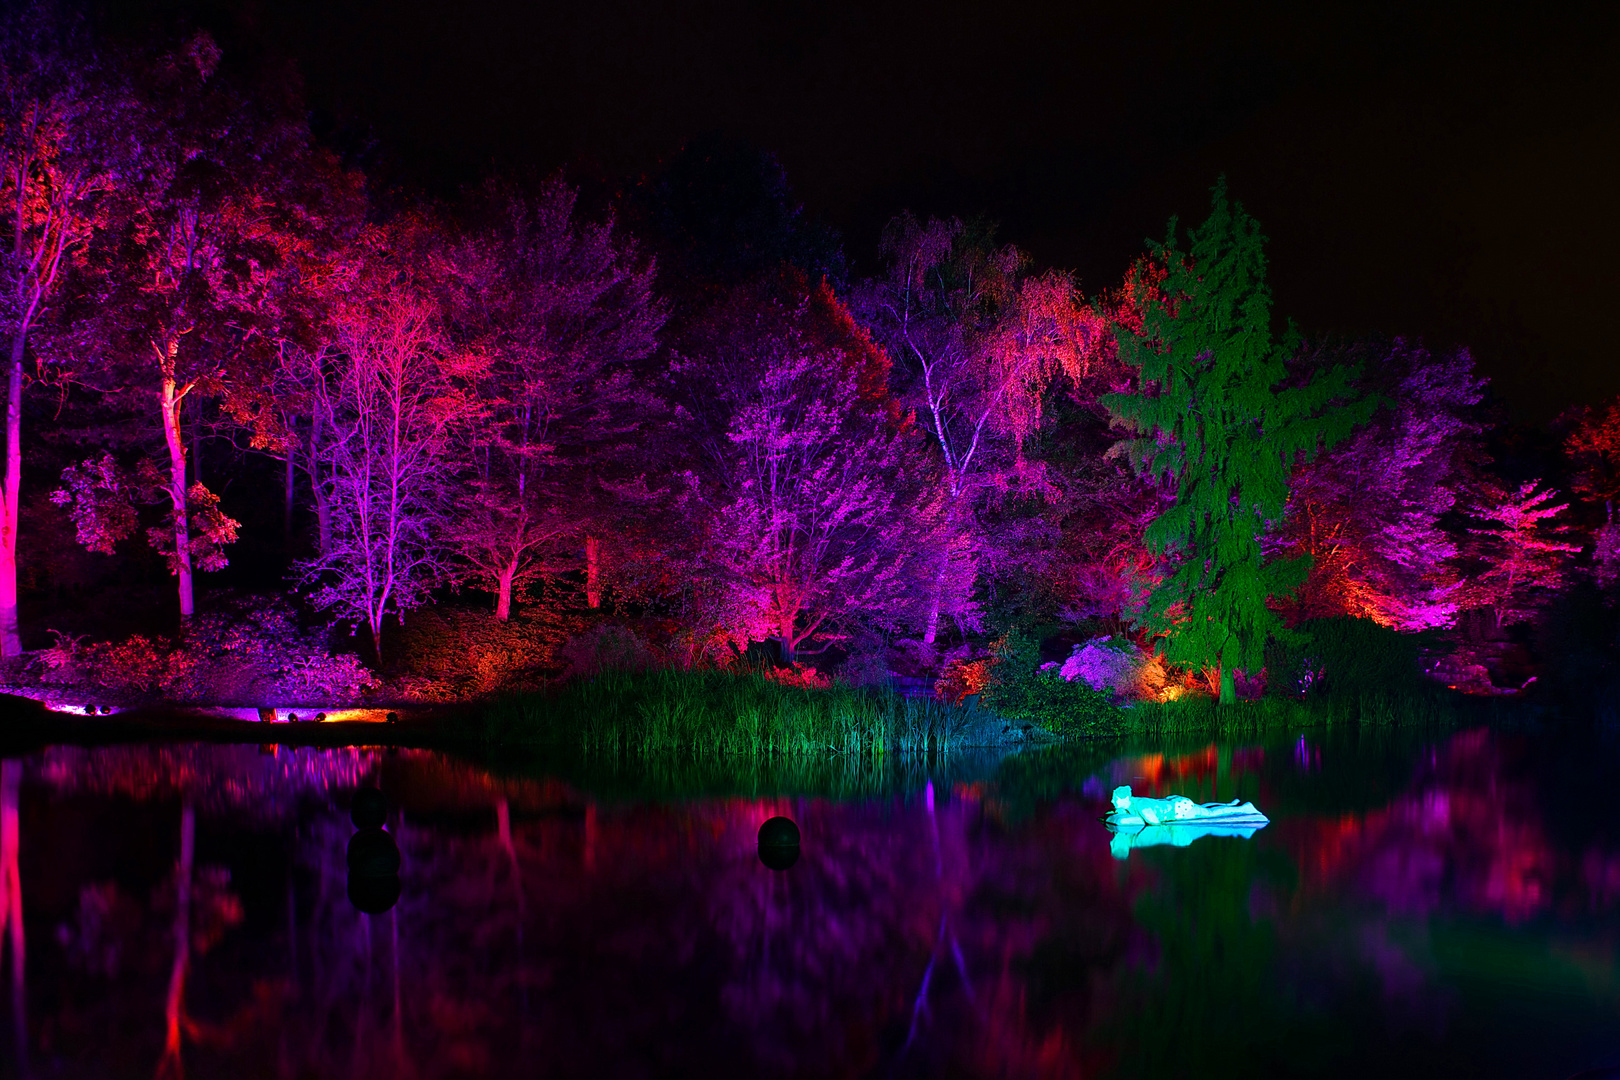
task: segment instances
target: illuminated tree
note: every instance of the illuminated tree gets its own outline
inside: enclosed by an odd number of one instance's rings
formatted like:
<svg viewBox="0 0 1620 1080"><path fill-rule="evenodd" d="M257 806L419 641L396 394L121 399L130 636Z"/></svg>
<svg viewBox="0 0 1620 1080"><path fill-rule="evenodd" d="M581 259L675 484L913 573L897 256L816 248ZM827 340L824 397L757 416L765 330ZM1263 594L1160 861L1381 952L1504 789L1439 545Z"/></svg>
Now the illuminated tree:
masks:
<svg viewBox="0 0 1620 1080"><path fill-rule="evenodd" d="M1045 420L1044 395L1060 372L1077 381L1087 376L1108 342L1104 321L1082 303L1071 279L1059 273L1026 277L1027 258L1011 246L995 248L987 236L955 220L931 219L925 226L906 213L885 228L882 249L890 264L889 278L867 284L856 302L861 313L901 367L902 396L938 455L933 498L937 523L920 587L924 644L934 645L944 614L970 625L976 622L973 594L983 571L1011 553L1016 529L993 529L989 520L1009 500L1047 493L1042 463L1025 454L1026 445Z"/></svg>
<svg viewBox="0 0 1620 1080"><path fill-rule="evenodd" d="M0 25L0 199L10 239L0 263L0 318L9 348L6 380L5 463L0 485L0 656L11 657L20 653L17 607L17 547L23 455L21 437L25 366L35 332L57 304L71 265L96 230L105 227L109 189L129 182L123 168L135 157L130 93L89 58L78 28L39 4L21 7Z"/></svg>
<svg viewBox="0 0 1620 1080"><path fill-rule="evenodd" d="M488 221L458 246L451 260L457 337L489 360L479 389L488 412L464 452L469 479L448 535L474 580L495 594L497 619L509 619L513 599L529 582L584 567L588 606L601 605L601 536L621 534L657 500L646 479L651 437L661 405L631 365L652 351L663 314L651 294L653 268L637 260L634 247L614 237L611 224L589 225L574 219L574 193L555 181L532 198L499 188L486 192Z"/></svg>
<svg viewBox="0 0 1620 1080"><path fill-rule="evenodd" d="M237 524L218 511L218 498L202 484L185 446L184 404L205 394L217 401L228 418L248 431L253 448L270 449L279 441L280 421L270 387L283 346L306 316L313 248L324 231L325 209L353 184L312 182L309 165L315 158L306 126L271 107L261 108L214 77L220 51L206 34L198 34L138 72L139 180L118 191L116 228L104 229L89 251L75 302L92 329L92 360L79 364L74 377L100 393L105 407L122 412L120 422L101 425L100 438L111 445L143 452L123 488L131 499L165 503L168 522L147 532L152 546L165 554L177 582L180 617L189 620L195 609L193 571L221 569ZM100 499L79 499L87 485L69 469L57 498L69 507L87 543L117 539L116 529L93 521ZM105 458L92 471L105 480Z"/></svg>
<svg viewBox="0 0 1620 1080"><path fill-rule="evenodd" d="M1580 421L1568 434L1565 445L1566 451L1578 469L1575 481L1575 491L1587 498L1604 501L1606 522L1614 524L1614 502L1620 495L1620 397L1602 411L1587 410Z"/></svg>
<svg viewBox="0 0 1620 1080"><path fill-rule="evenodd" d="M1471 579L1464 593L1465 606L1490 609L1498 627L1527 619L1545 599L1561 585L1570 555L1581 547L1562 538L1569 535L1571 527L1553 522L1568 507L1567 503L1552 505L1558 494L1552 489L1541 489L1540 481L1532 480L1512 489L1485 483L1480 493L1479 515L1495 524L1468 530L1476 539L1469 553L1485 563L1485 569Z"/></svg>
<svg viewBox="0 0 1620 1080"><path fill-rule="evenodd" d="M882 617L907 604L901 571L909 556L908 536L919 526L907 499L911 468L911 426L887 391L888 360L825 285L812 286L798 273L787 270L776 285L739 289L709 316L693 343L703 350L680 373L687 391L685 403L699 420L698 441L707 459L706 522L701 523L705 563L713 575L708 614L732 641L774 638L790 661L814 635L830 636L860 612Z"/></svg>
<svg viewBox="0 0 1620 1080"><path fill-rule="evenodd" d="M1124 447L1139 472L1175 479L1176 501L1149 525L1143 537L1150 550L1174 559L1168 574L1150 594L1143 623L1167 636L1166 658L1173 663L1220 670L1221 703L1235 702L1235 670L1259 671L1266 641L1285 630L1266 602L1299 586L1308 570L1306 559L1266 558L1264 536L1283 522L1291 468L1342 438L1370 412L1370 402L1350 406L1350 371L1336 366L1290 385L1286 364L1296 340L1274 340L1262 238L1257 223L1236 204L1229 204L1223 179L1214 189L1212 214L1190 237L1189 251L1180 250L1174 218L1166 241L1153 247L1151 258L1166 275L1147 304L1140 330L1122 324L1117 332L1121 359L1139 372L1135 392L1105 395L1103 403L1140 437Z"/></svg>
<svg viewBox="0 0 1620 1080"><path fill-rule="evenodd" d="M1297 602L1306 617L1345 615L1368 618L1402 631L1451 625L1457 615L1461 579L1454 564L1459 548L1440 520L1457 505L1482 426L1472 413L1482 398L1484 381L1474 374L1472 358L1463 350L1441 358L1397 340L1384 355L1370 358L1360 385L1381 399L1369 423L1340 444L1296 468L1290 485L1289 512L1281 540L1287 552L1310 557L1310 570ZM1307 356L1306 366L1319 366L1322 360Z"/></svg>
<svg viewBox="0 0 1620 1080"><path fill-rule="evenodd" d="M365 623L380 659L384 616L421 603L428 588L455 576L444 538L456 495L456 449L481 407L467 390L486 370L480 357L455 349L444 329L441 305L386 256L398 253L399 234L376 230L367 238L373 257L371 272L333 313L331 342L319 351L288 353L284 374L300 388L324 435L313 450L332 519L331 549L305 564L306 577L314 584L313 602Z"/></svg>

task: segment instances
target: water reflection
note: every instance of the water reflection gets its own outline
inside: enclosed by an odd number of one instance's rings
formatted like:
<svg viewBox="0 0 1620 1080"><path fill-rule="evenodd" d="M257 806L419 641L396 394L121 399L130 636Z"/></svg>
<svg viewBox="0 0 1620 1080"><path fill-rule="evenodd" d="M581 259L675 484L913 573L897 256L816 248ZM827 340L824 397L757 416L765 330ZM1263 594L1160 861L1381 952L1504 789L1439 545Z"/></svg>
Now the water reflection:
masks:
<svg viewBox="0 0 1620 1080"><path fill-rule="evenodd" d="M260 752L258 747L60 748L0 766L0 871L12 1062L50 1076L435 1077L490 1075L1034 1076L1467 1074L1563 1076L1601 1063L1620 988L1612 915L1620 899L1620 831L1562 794L1613 784L1610 760L1589 748L1474 731L1434 738L1368 737L1110 751L1093 747L1014 761L973 783L924 774L914 788L860 799L727 795L675 799L601 798L561 778L507 779L436 754L363 749ZM1112 834L1097 822L1117 782L1157 795L1256 799L1275 824L1247 839ZM781 816L803 833L791 873L766 864L761 823Z"/></svg>

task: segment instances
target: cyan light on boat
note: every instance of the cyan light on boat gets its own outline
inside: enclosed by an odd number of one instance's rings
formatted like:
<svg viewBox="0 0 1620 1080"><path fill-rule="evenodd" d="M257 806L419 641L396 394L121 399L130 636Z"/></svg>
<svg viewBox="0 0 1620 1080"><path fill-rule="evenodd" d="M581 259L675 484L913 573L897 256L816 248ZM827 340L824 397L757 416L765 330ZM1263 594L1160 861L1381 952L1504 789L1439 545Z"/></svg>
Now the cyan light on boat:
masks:
<svg viewBox="0 0 1620 1080"><path fill-rule="evenodd" d="M1203 835L1232 836L1248 839L1270 820L1251 803L1235 799L1229 802L1200 804L1180 795L1158 798L1134 796L1129 785L1120 785L1112 793L1113 810L1102 820L1115 835L1110 845L1113 856L1123 860L1133 848L1162 845L1185 847Z"/></svg>

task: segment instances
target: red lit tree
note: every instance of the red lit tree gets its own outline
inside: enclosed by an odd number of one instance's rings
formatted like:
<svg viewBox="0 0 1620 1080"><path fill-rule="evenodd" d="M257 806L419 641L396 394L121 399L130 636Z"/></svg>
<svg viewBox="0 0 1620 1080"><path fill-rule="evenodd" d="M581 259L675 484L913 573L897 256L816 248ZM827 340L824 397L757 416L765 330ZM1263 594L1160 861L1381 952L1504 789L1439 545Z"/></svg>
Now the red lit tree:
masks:
<svg viewBox="0 0 1620 1080"><path fill-rule="evenodd" d="M218 500L188 467L183 411L187 400L207 395L263 449L276 444L280 424L269 388L286 340L305 331L313 249L326 226L327 210L353 183L313 182L311 165L323 157L311 149L308 129L279 103L252 101L214 76L221 54L210 38L200 33L137 73L139 180L118 193L118 221L92 245L77 303L91 312L97 360L77 372L82 383L102 391L105 406L122 411L122 423L104 426L104 442L145 451L160 446L126 475L122 490L131 499L164 503L168 521L147 533L152 546L166 555L177 581L180 617L187 620L195 610L193 571L224 567L223 545L234 540L236 524L218 511ZM57 500L69 506L86 543L104 545L119 538L118 521L98 522L95 515L113 494L104 460L94 470L104 498L83 499L88 475L70 468Z"/></svg>
<svg viewBox="0 0 1620 1080"><path fill-rule="evenodd" d="M17 547L22 466L22 408L26 363L38 329L58 305L72 262L80 256L92 234L106 225L110 191L129 183L127 167L136 156L131 93L90 57L80 28L41 6L31 5L19 8L0 25L0 199L10 240L0 264L0 320L9 349L6 379L5 463L0 485L0 656L17 656L20 650L17 604Z"/></svg>
<svg viewBox="0 0 1620 1080"><path fill-rule="evenodd" d="M1461 579L1454 564L1459 548L1440 520L1456 507L1483 428L1472 412L1482 399L1483 385L1466 350L1439 358L1398 340L1382 355L1363 356L1362 387L1382 400L1369 423L1313 461L1297 465L1290 482L1288 515L1281 542L1293 554L1311 556L1310 572L1298 596L1299 612L1308 617L1345 615L1368 618L1401 631L1450 625L1457 616ZM1313 368L1329 357L1307 355L1301 365Z"/></svg>
<svg viewBox="0 0 1620 1080"><path fill-rule="evenodd" d="M496 594L496 618L509 619L513 600L531 582L584 567L588 606L600 606L602 538L628 532L629 520L657 500L646 479L649 439L660 404L631 365L651 352L663 315L651 292L653 271L629 243L614 237L611 223L596 225L575 220L573 191L554 181L531 198L499 187L486 191L480 227L457 246L452 262L457 335L489 361L479 389L488 412L463 456L469 479L448 536L475 582Z"/></svg>

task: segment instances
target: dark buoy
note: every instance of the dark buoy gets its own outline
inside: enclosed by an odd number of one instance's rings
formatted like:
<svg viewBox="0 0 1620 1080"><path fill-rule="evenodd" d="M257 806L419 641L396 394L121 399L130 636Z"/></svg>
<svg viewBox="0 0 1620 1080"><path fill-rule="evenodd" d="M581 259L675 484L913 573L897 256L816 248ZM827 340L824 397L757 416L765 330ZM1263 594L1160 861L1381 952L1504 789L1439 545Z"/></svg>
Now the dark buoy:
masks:
<svg viewBox="0 0 1620 1080"><path fill-rule="evenodd" d="M364 787L356 790L351 806L350 818L356 829L370 829L379 828L385 824L388 807L386 798L376 787Z"/></svg>
<svg viewBox="0 0 1620 1080"><path fill-rule="evenodd" d="M775 816L764 822L759 831L758 842L758 855L761 862L772 870L785 870L795 864L800 854L801 836L799 828L792 820L784 816Z"/></svg>
<svg viewBox="0 0 1620 1080"><path fill-rule="evenodd" d="M347 847L347 866L351 877L379 877L397 874L401 865L401 857L393 837L380 828L364 828L355 833Z"/></svg>
<svg viewBox="0 0 1620 1080"><path fill-rule="evenodd" d="M785 871L797 862L800 855L800 848L796 846L787 846L769 847L761 846L758 850L758 855L760 862L770 869L777 871Z"/></svg>
<svg viewBox="0 0 1620 1080"><path fill-rule="evenodd" d="M347 893L351 903L357 910L367 914L380 914L389 910L397 903L401 893L401 880L397 874L373 877L350 874L347 884Z"/></svg>
<svg viewBox="0 0 1620 1080"><path fill-rule="evenodd" d="M800 830L792 820L784 816L775 816L764 822L759 830L758 841L760 847L798 847L801 843Z"/></svg>

